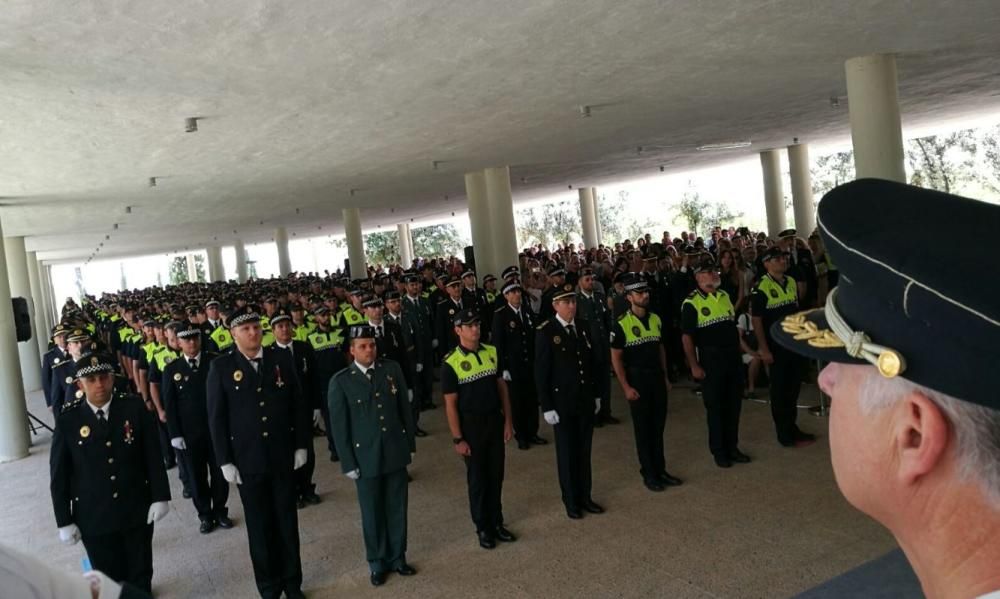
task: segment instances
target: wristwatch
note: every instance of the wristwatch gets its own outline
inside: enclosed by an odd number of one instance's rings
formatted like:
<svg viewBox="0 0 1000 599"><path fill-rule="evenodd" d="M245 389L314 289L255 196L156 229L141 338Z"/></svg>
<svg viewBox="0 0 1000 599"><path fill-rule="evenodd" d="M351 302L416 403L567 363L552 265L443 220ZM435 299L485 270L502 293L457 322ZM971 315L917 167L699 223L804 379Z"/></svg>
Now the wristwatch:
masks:
<svg viewBox="0 0 1000 599"><path fill-rule="evenodd" d="M457 445L465 441L463 437L456 437L458 438L453 438L453 444L456 445Z"/></svg>

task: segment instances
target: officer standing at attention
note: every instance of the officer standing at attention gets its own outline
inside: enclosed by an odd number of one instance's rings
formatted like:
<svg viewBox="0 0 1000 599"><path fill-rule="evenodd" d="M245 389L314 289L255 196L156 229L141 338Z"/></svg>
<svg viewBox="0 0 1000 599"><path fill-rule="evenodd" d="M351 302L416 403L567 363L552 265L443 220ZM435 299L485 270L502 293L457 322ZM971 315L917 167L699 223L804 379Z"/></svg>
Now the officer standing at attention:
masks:
<svg viewBox="0 0 1000 599"><path fill-rule="evenodd" d="M308 457L307 447L313 441L308 405L299 383L292 357L286 350L261 347L262 333L259 314L245 308L229 317L230 330L235 344L235 351L218 356L210 366L207 385L209 426L216 457L226 480L237 484L243 505L255 580L261 597L278 598L284 593L292 599L303 597L294 471L304 466Z"/></svg>
<svg viewBox="0 0 1000 599"><path fill-rule="evenodd" d="M595 289L595 279L593 269L588 267L581 270L578 282L579 292L576 297L577 303L577 312L582 320L590 324L590 337L594 347L594 369L593 378L596 384L597 394L601 399L600 409L595 420L595 427L601 427L607 424L619 424L620 420L611 415L610 398L610 348L611 312L605 295Z"/></svg>
<svg viewBox="0 0 1000 599"><path fill-rule="evenodd" d="M495 347L480 343L480 320L476 310L466 309L458 312L453 319L454 330L459 340L458 344L445 358L441 371L441 386L446 408L446 413L456 453L463 457L466 465L471 516L476 527L479 544L483 549L494 549L497 541L512 542L517 538L504 526L501 502L505 459L504 444L513 437L511 410L507 387L497 368L498 360Z"/></svg>
<svg viewBox="0 0 1000 599"><path fill-rule="evenodd" d="M75 399L66 403L57 419L50 455L50 489L60 540L69 546L82 539L92 566L118 582L127 582L149 593L153 574L152 551L153 523L163 518L169 511L170 490L160 451L156 421L136 395L115 392L113 387L114 357L87 353L73 364L79 393Z"/></svg>
<svg viewBox="0 0 1000 599"><path fill-rule="evenodd" d="M435 310L435 319L436 331L435 338L438 342L438 350L446 354L452 350L458 345L459 339L456 335L453 323L456 316L463 308L461 280L453 276L448 279L445 285L447 298L437 303ZM475 306L467 306L471 309L475 309Z"/></svg>
<svg viewBox="0 0 1000 599"><path fill-rule="evenodd" d="M738 441L743 382L741 348L744 343L735 323L735 309L727 292L719 288L721 283L719 269L713 260L707 258L693 268L697 287L682 304L681 311L682 342L693 379L701 382L709 433L709 447L717 466L728 469L734 463L747 463L751 459L739 450Z"/></svg>
<svg viewBox="0 0 1000 599"><path fill-rule="evenodd" d="M379 359L373 326L361 325L350 328L350 352L354 359L353 363L332 378L328 395L330 418L340 457L342 472L355 481L362 517L363 532L371 584L378 587L384 583L388 571L394 571L403 576L413 575L417 571L406 563L405 553L407 545L408 465L416 449L413 417L404 376L400 365L393 361Z"/></svg>
<svg viewBox="0 0 1000 599"><path fill-rule="evenodd" d="M211 298L205 305L206 315L208 324L213 327L208 334L219 353L229 351L233 345L233 339L220 314L220 302Z"/></svg>
<svg viewBox="0 0 1000 599"><path fill-rule="evenodd" d="M641 274L628 273L623 277L624 289L630 307L618 320L613 328L611 342L613 367L630 409L633 423L636 447L640 465L640 473L647 488L655 492L663 492L666 486L682 485L681 479L669 474L665 469L664 446L663 438L667 413L668 393L670 389L665 351L662 341L662 324L658 315L649 311L650 296L647 282Z"/></svg>
<svg viewBox="0 0 1000 599"><path fill-rule="evenodd" d="M535 317L530 308L523 300L523 288L515 282L506 285L502 291L507 303L495 310L492 322L492 338L498 354L498 367L508 385L515 436L519 450L529 450L532 444L546 445L548 441L538 435L539 423L539 407L533 372L534 352Z"/></svg>
<svg viewBox="0 0 1000 599"><path fill-rule="evenodd" d="M590 335L590 325L582 319L576 319L576 297L572 288L558 291L552 295L553 316L537 327L535 343L536 355L534 373L544 420L554 427L559 482L566 513L570 519L582 519L582 510L595 514L604 513L603 508L592 499L591 450L595 414L600 410L601 399L593 381L594 348Z"/></svg>
<svg viewBox="0 0 1000 599"><path fill-rule="evenodd" d="M566 291L566 271L562 266L556 265L549 269L548 274L550 285L543 292L541 296L539 311L539 318L544 321L550 318L554 315L552 300L553 296L556 292L561 292ZM573 285L569 285L569 289L573 289Z"/></svg>
<svg viewBox="0 0 1000 599"><path fill-rule="evenodd" d="M797 402L806 363L800 356L772 343L771 325L799 311L797 282L791 277L786 276L787 262L785 253L777 247L772 247L761 256L766 273L758 282L751 293L752 322L758 345L758 350L764 364L769 365L770 391L770 405L779 444L788 447L803 447L815 443L815 436L801 431L797 426Z"/></svg>
<svg viewBox="0 0 1000 599"><path fill-rule="evenodd" d="M407 274L404 278L406 289L406 296L401 300L403 319L409 323L413 332L414 350L414 400L415 418L418 423L419 410L432 409L436 407L432 400L433 370L433 356L435 347L434 332L434 314L429 303L421 294L420 277L414 274Z"/></svg>
<svg viewBox="0 0 1000 599"><path fill-rule="evenodd" d="M313 349L316 362L316 367L313 377L313 383L323 399L320 408L323 413L330 457L330 461L335 462L339 459L336 449L333 431L329 421L328 405L325 399L331 377L346 366L346 362L342 350L344 343L343 330L339 327L331 326L330 322L331 316L330 310L325 306L320 306L314 311L317 327L307 339Z"/></svg>
<svg viewBox="0 0 1000 599"><path fill-rule="evenodd" d="M54 368L70 359L66 346L66 338L68 331L61 323L54 327L52 334L52 339L55 347L46 352L43 358L41 369L41 375L43 387L43 392L47 407L51 410L53 409L52 398L52 372ZM58 412L54 414L58 417Z"/></svg>
<svg viewBox="0 0 1000 599"><path fill-rule="evenodd" d="M233 527L226 505L229 494L229 485L225 480L214 454L208 424L206 381L210 364L216 355L201 350L201 328L193 323L185 323L177 333L178 342L182 350L182 357L174 360L164 368L161 385L161 393L167 417L166 423L171 445L185 463L192 499L199 516L201 534L208 534L218 527L228 529Z"/></svg>

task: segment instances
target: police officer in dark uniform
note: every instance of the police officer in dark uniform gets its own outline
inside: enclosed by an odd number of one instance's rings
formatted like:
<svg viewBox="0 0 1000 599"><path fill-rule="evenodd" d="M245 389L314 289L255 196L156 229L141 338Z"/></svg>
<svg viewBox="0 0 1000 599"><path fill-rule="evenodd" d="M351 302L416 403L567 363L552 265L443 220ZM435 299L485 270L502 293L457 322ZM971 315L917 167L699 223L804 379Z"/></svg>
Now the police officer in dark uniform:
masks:
<svg viewBox="0 0 1000 599"><path fill-rule="evenodd" d="M594 284L595 278L593 269L586 267L581 270L578 283L577 304L577 312L581 320L586 321L590 326L590 336L594 349L594 371L593 376L598 394L601 399L600 409L595 419L595 427L601 427L607 424L617 424L621 421L611 414L610 399L610 348L611 312L605 295L596 289Z"/></svg>
<svg viewBox="0 0 1000 599"><path fill-rule="evenodd" d="M533 372L534 354L534 329L536 317L532 314L530 306L522 299L523 288L514 281L503 288L503 297L507 299L505 305L496 309L492 322L492 338L498 354L498 367L508 385L515 436L519 449L526 450L533 444L544 445L548 441L538 436L539 420L539 407Z"/></svg>
<svg viewBox="0 0 1000 599"><path fill-rule="evenodd" d="M625 291L630 307L618 320L614 326L611 341L613 367L631 411L637 452L640 464L640 473L647 489L661 493L667 486L681 485L682 481L668 473L665 468L663 435L666 421L669 384L665 351L662 341L662 323L659 316L648 310L650 300L646 280L637 273L628 273L623 279Z"/></svg>
<svg viewBox="0 0 1000 599"><path fill-rule="evenodd" d="M404 375L400 365L391 360L382 360L378 353L374 328L366 324L350 328L350 351L354 359L352 364L335 375L331 382L328 397L331 424L334 428L343 473L355 481L362 515L362 523L371 584L381 586L389 570L404 576L414 575L417 571L406 562L407 531L408 477L406 467L416 449L411 405Z"/></svg>
<svg viewBox="0 0 1000 599"><path fill-rule="evenodd" d="M41 369L41 375L43 387L43 392L47 407L53 410L52 397L52 372L54 368L67 361L72 361L66 347L66 336L69 331L60 323L53 328L52 335L52 339L55 346L44 354ZM53 413L58 417L58 412Z"/></svg>
<svg viewBox="0 0 1000 599"><path fill-rule="evenodd" d="M546 422L554 427L559 483L567 515L572 519L582 519L582 510L595 514L603 513L604 509L592 499L591 447L595 414L600 410L601 399L593 378L594 362L594 350L589 323L576 317L576 302L574 288L567 283L566 288L551 294L553 316L537 327L535 343L536 355L534 373L543 416Z"/></svg>
<svg viewBox="0 0 1000 599"><path fill-rule="evenodd" d="M114 357L85 353L73 364L78 391L58 415L50 453L51 495L60 538L65 544L74 544L82 539L92 566L118 582L127 582L147 592L151 592L153 523L163 518L169 511L170 490L163 464L155 419L137 396L113 391Z"/></svg>
<svg viewBox="0 0 1000 599"><path fill-rule="evenodd" d="M308 403L299 382L292 356L285 350L261 347L262 331L258 314L246 307L241 313L231 315L228 323L235 343L234 351L219 356L211 364L207 381L209 425L216 457L226 480L237 484L243 505L256 584L262 597L303 597L294 471L306 464L308 457L307 447L312 441Z"/></svg>
<svg viewBox="0 0 1000 599"><path fill-rule="evenodd" d="M61 414L63 404L73 399L78 387L75 374L75 361L85 353L90 353L93 349L92 339L86 329L76 328L67 332L66 337L66 345L67 357L58 364L53 364L50 377L51 407L58 425L58 415Z"/></svg>
<svg viewBox="0 0 1000 599"><path fill-rule="evenodd" d="M729 468L734 463L747 463L751 459L738 448L739 427L743 384L740 335L735 322L735 309L727 292L719 288L721 283L719 270L714 261L709 259L693 267L698 288L682 303L681 324L683 344L693 379L702 382L702 395L706 410L709 435L709 447L716 464L723 468Z"/></svg>
<svg viewBox="0 0 1000 599"><path fill-rule="evenodd" d="M176 334L183 355L165 366L160 385L162 399L167 418L166 424L172 448L176 450L185 463L192 499L201 521L200 532L205 535L218 527L228 529L233 527L226 506L229 494L229 485L224 478L215 457L209 432L206 389L206 380L210 364L217 354L201 351L201 327L192 323L185 323Z"/></svg>
<svg viewBox="0 0 1000 599"><path fill-rule="evenodd" d="M435 342L434 312L427 299L421 295L420 278L414 274L409 274L404 277L407 293L401 300L403 319L408 322L413 331L414 349L414 406L417 411L414 417L418 419L419 410L430 409L436 407L432 400L433 371Z"/></svg>
<svg viewBox="0 0 1000 599"><path fill-rule="evenodd" d="M453 323L456 316L464 307L462 299L461 282L457 277L451 277L444 286L448 297L437 303L435 310L435 338L438 342L438 350L446 355L459 344Z"/></svg>
<svg viewBox="0 0 1000 599"><path fill-rule="evenodd" d="M769 367L771 410L779 443L786 447L802 447L815 443L815 436L800 430L797 425L797 403L806 362L800 356L772 343L771 325L799 311L799 290L796 280L786 274L787 256L780 248L772 247L761 256L766 273L757 283L751 293L752 321L762 361Z"/></svg>
<svg viewBox="0 0 1000 599"><path fill-rule="evenodd" d="M541 296L539 311L539 318L543 321L552 317L554 313L552 305L552 296L557 292L562 292L566 283L566 271L561 265L554 265L548 270L549 287L544 290Z"/></svg>
<svg viewBox="0 0 1000 599"><path fill-rule="evenodd" d="M510 403L506 384L497 368L498 359L495 347L480 343L480 322L478 313L467 308L457 313L453 320L453 326L460 343L446 356L441 369L441 387L445 402L448 422L455 450L466 462L471 517L476 527L479 544L483 549L494 549L497 541L511 542L517 539L504 525L501 501L504 472L504 444L512 438L513 432Z"/></svg>
<svg viewBox="0 0 1000 599"><path fill-rule="evenodd" d="M812 308L817 304L818 296L818 277L814 260L810 250L798 247L797 229L786 229L778 234L779 246L786 253L788 265L786 273L795 280L799 289L800 307L805 308Z"/></svg>
<svg viewBox="0 0 1000 599"><path fill-rule="evenodd" d="M339 327L331 326L331 312L326 306L320 306L315 310L314 315L317 327L307 339L314 352L316 366L313 376L313 384L324 399L332 377L346 366L346 361L342 350L344 343L343 330ZM320 408L324 419L330 457L330 461L336 462L339 458L337 452L332 428L330 424L327 402L323 400Z"/></svg>

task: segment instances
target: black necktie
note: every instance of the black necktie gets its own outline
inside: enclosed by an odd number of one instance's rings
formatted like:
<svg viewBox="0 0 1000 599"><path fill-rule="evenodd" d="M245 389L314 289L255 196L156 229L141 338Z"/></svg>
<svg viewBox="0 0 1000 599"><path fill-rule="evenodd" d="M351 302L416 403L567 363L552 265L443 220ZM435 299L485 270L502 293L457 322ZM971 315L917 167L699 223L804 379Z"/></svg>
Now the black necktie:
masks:
<svg viewBox="0 0 1000 599"><path fill-rule="evenodd" d="M383 336L382 332L382 328L381 326L377 326L375 327L376 331L376 338L379 338Z"/></svg>
<svg viewBox="0 0 1000 599"><path fill-rule="evenodd" d="M261 358L252 358L251 361L255 369L258 374L260 372L261 364Z"/></svg>
<svg viewBox="0 0 1000 599"><path fill-rule="evenodd" d="M575 339L576 337L575 326L572 324L567 324L566 327L567 331L570 336L571 337Z"/></svg>
<svg viewBox="0 0 1000 599"><path fill-rule="evenodd" d="M370 383L372 380L372 373L370 367L369 369L365 371L365 375L369 381Z"/></svg>
<svg viewBox="0 0 1000 599"><path fill-rule="evenodd" d="M190 367L193 372L197 372L198 365L197 363L197 359L191 359L189 362Z"/></svg>
<svg viewBox="0 0 1000 599"><path fill-rule="evenodd" d="M98 430L103 437L107 431L108 425L104 410L99 408L95 413L97 418L98 424Z"/></svg>

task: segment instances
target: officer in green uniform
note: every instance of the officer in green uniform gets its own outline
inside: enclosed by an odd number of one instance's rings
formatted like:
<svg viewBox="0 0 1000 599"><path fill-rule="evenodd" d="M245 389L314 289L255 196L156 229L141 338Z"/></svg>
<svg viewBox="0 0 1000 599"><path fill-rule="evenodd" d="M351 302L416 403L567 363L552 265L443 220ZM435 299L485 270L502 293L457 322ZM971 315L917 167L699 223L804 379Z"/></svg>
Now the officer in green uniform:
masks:
<svg viewBox="0 0 1000 599"><path fill-rule="evenodd" d="M682 342L693 379L702 382L702 395L706 410L709 435L709 447L716 464L723 468L730 468L733 462L746 463L751 459L739 450L738 441L742 388L741 337L735 323L735 310L727 292L719 288L721 282L719 270L714 261L706 260L694 267L697 287L682 304L681 313Z"/></svg>
<svg viewBox="0 0 1000 599"><path fill-rule="evenodd" d="M752 321L762 361L769 366L770 390L770 405L779 444L788 447L801 447L815 443L815 436L801 431L797 426L797 403L806 362L800 356L772 343L770 326L799 311L799 290L796 280L785 274L788 266L786 254L780 248L772 247L762 255L762 263L766 271L751 292Z"/></svg>
<svg viewBox="0 0 1000 599"><path fill-rule="evenodd" d="M328 395L330 420L341 461L342 472L355 481L361 510L366 556L370 569L370 581L375 587L384 584L387 571L394 571L404 577L417 573L406 561L408 484L407 466L415 449L413 413L408 399L408 391L401 367L395 361L378 359L374 327L362 325L350 328L350 352L355 361L331 379Z"/></svg>
<svg viewBox="0 0 1000 599"><path fill-rule="evenodd" d="M664 445L663 438L666 420L669 383L667 379L667 363L662 338L662 324L658 315L649 311L649 288L645 278L640 273L629 273L622 278L629 308L617 321L612 331L611 348L614 371L629 405L632 418L637 452L644 484L651 491L662 492L666 486L681 485L682 481L665 471Z"/></svg>
<svg viewBox="0 0 1000 599"><path fill-rule="evenodd" d="M441 369L441 387L446 407L446 412L455 450L464 459L466 466L471 516L476 527L479 544L486 549L494 549L497 541L514 542L517 538L504 526L501 505L502 485L504 474L504 444L512 438L513 430L510 403L506 386L497 367L498 359L495 347L480 343L480 323L478 311L465 309L456 313L453 319L453 327L458 338L458 345L446 356Z"/></svg>

